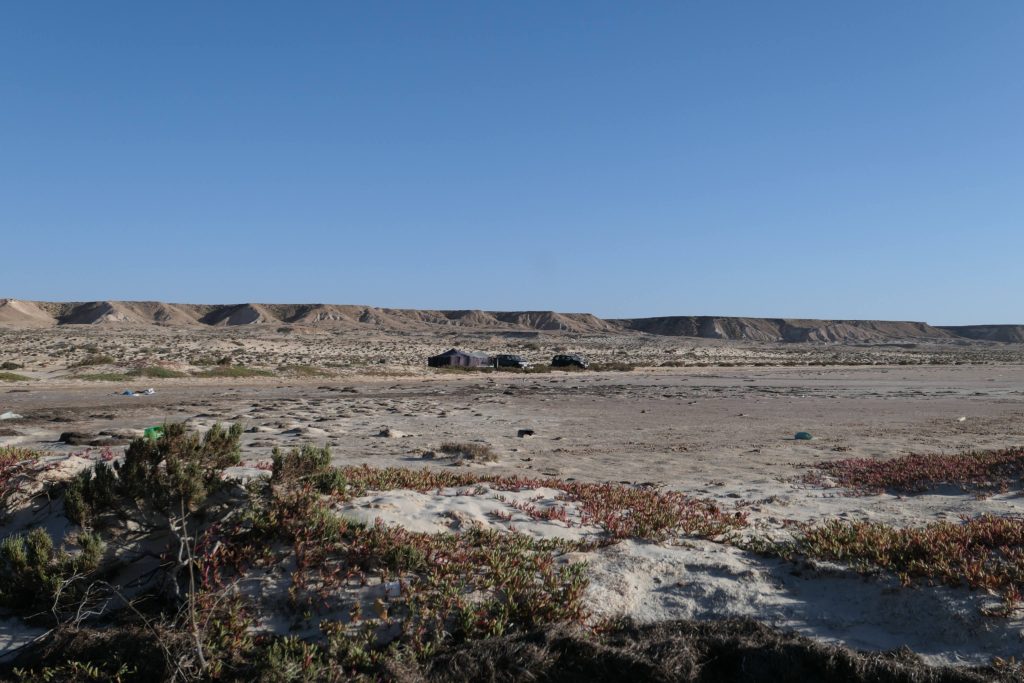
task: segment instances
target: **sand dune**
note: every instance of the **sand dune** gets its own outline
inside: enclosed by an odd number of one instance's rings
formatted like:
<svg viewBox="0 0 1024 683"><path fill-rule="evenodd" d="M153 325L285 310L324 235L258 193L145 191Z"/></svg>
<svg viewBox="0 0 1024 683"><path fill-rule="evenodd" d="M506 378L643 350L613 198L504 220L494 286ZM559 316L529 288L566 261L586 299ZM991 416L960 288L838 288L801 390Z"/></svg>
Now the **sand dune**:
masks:
<svg viewBox="0 0 1024 683"><path fill-rule="evenodd" d="M66 325L140 325L228 327L246 325L292 325L333 328L372 328L389 331L428 332L444 327L507 333L517 331L549 331L582 334L643 334L761 342L875 343L976 341L1024 344L1024 325L987 325L939 327L922 322L864 320L833 320L700 316L675 316L625 319L603 319L591 314L539 311L427 310L380 308L370 306L321 304L269 304L251 303L220 305L174 304L158 302L99 301L87 302L38 302L1 299L0 304L0 329L24 329Z"/></svg>

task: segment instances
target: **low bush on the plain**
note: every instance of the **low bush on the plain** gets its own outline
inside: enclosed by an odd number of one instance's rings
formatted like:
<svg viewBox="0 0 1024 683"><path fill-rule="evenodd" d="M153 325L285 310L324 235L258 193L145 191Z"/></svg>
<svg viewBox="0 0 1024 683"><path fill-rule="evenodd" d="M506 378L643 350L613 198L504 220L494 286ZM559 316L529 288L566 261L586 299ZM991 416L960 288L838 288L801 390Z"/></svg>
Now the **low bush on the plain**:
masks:
<svg viewBox="0 0 1024 683"><path fill-rule="evenodd" d="M6 371L22 369L25 365L10 361L6 361L0 364L0 370Z"/></svg>
<svg viewBox="0 0 1024 683"><path fill-rule="evenodd" d="M34 612L41 616L49 617L78 604L82 598L90 576L99 566L103 550L103 544L98 535L86 532L79 534L77 540L81 549L76 555L54 547L53 540L45 529L37 527L26 534L18 534L5 537L0 543L0 606L13 610Z"/></svg>
<svg viewBox="0 0 1024 683"><path fill-rule="evenodd" d="M0 381L27 381L31 379L26 376L15 373L9 372L0 372Z"/></svg>
<svg viewBox="0 0 1024 683"><path fill-rule="evenodd" d="M87 367L92 366L113 364L117 361L112 356L105 354L91 354L74 363L69 364L69 368Z"/></svg>
<svg viewBox="0 0 1024 683"><path fill-rule="evenodd" d="M125 374L129 377L166 378L179 378L189 376L185 373L160 366L148 366L130 371Z"/></svg>
<svg viewBox="0 0 1024 683"><path fill-rule="evenodd" d="M468 442L464 443L452 442L446 442L440 445L438 450L443 453L452 457L481 462L494 462L498 460L498 455L490 445L480 442Z"/></svg>
<svg viewBox="0 0 1024 683"><path fill-rule="evenodd" d="M274 376L272 371L235 365L234 366L222 365L218 365L208 370L194 373L192 374L197 377L214 377L237 378L259 377Z"/></svg>
<svg viewBox="0 0 1024 683"><path fill-rule="evenodd" d="M279 371L285 374L301 377L329 377L331 373L312 365L283 365L279 367Z"/></svg>
<svg viewBox="0 0 1024 683"><path fill-rule="evenodd" d="M859 494L871 494L889 491L904 493L920 493L944 484L951 484L974 490L995 490L1019 483L1024 476L1024 448L1016 447L999 450L940 455L910 455L888 460L878 460L867 458L851 458L816 464L813 472L803 477L805 483L820 485L826 481L824 475L835 485Z"/></svg>
<svg viewBox="0 0 1024 683"><path fill-rule="evenodd" d="M611 361L613 362L601 362L591 363L589 369L593 371L604 371L627 372L635 370L638 366L633 363Z"/></svg>
<svg viewBox="0 0 1024 683"><path fill-rule="evenodd" d="M115 373L111 373L90 373L73 376L76 379L87 381L96 381L123 382L132 378L126 373L119 372Z"/></svg>
<svg viewBox="0 0 1024 683"><path fill-rule="evenodd" d="M122 517L133 515L145 517L151 510L167 516L183 514L202 504L208 494L221 486L220 472L225 468L240 463L239 442L243 426L236 423L226 430L215 424L203 435L188 432L182 423L164 425L162 437L154 439L140 438L133 440L125 452L123 461L111 463L100 462L69 481L64 492L65 513L70 520L82 526L92 526L101 514L113 512Z"/></svg>

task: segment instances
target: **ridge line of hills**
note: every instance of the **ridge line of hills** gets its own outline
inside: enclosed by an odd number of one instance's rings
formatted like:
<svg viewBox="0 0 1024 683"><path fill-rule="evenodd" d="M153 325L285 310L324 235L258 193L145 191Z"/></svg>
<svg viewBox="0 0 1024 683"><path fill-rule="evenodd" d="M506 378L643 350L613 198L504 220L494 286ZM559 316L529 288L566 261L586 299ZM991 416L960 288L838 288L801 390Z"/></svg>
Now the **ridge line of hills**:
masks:
<svg viewBox="0 0 1024 683"><path fill-rule="evenodd" d="M833 320L707 316L672 316L620 319L602 319L589 313L561 313L550 311L425 310L381 308L369 306L320 304L265 304L253 303L214 305L127 301L49 302L0 299L0 329L34 329L69 325L188 326L229 327L247 325L282 325L339 328L373 327L397 331L431 331L443 326L493 331L559 331L588 334L628 333L765 342L817 342L854 343L983 341L1024 344L1024 325L933 326L923 322L867 320Z"/></svg>

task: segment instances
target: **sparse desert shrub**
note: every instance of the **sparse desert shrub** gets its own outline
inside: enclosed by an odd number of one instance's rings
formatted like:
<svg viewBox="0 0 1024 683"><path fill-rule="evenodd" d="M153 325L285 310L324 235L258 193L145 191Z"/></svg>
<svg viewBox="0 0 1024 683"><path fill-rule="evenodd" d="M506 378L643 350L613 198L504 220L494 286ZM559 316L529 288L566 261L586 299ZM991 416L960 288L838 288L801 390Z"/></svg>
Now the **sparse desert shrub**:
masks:
<svg viewBox="0 0 1024 683"><path fill-rule="evenodd" d="M999 450L940 455L910 455L885 461L866 458L851 458L816 464L814 472L801 478L806 484L821 485L824 481L821 473L828 475L834 484L860 494L880 493L886 490L905 493L919 493L943 484L952 484L978 490L993 490L1021 480L1024 475L1024 448L1018 447Z"/></svg>
<svg viewBox="0 0 1024 683"><path fill-rule="evenodd" d="M171 515L190 510L203 501L210 492L221 485L219 474L226 467L240 463L239 443L242 430L241 424L236 423L226 430L215 424L203 435L188 432L182 423L164 425L163 435L157 439L134 439L126 451L123 462L108 465L102 462L71 480L65 491L65 510L68 518L81 525L91 525L99 515L110 510L124 514L131 509L140 512L148 509Z"/></svg>
<svg viewBox="0 0 1024 683"><path fill-rule="evenodd" d="M27 533L9 536L0 541L0 605L10 609L59 610L63 606L73 605L81 596L81 591L87 578L99 565L103 550L103 543L97 535L83 532L77 536L82 551L74 556L61 549L56 549L49 534L45 529L37 527ZM54 601L59 595L60 603L55 608Z"/></svg>
<svg viewBox="0 0 1024 683"><path fill-rule="evenodd" d="M637 365L625 362L599 362L597 363L591 363L589 369L595 371L612 371L629 372L636 369Z"/></svg>
<svg viewBox="0 0 1024 683"><path fill-rule="evenodd" d="M439 447L439 451L453 457L480 462L495 462L499 459L497 454L490 445L479 442L468 442L464 443L450 442L445 442Z"/></svg>
<svg viewBox="0 0 1024 683"><path fill-rule="evenodd" d="M177 378L189 376L186 373L159 366L147 366L149 367L138 368L127 373L127 377L169 378Z"/></svg>
<svg viewBox="0 0 1024 683"><path fill-rule="evenodd" d="M68 366L70 368L84 367L100 365L106 365L115 363L115 360L112 356L104 354L91 354Z"/></svg>
<svg viewBox="0 0 1024 683"><path fill-rule="evenodd" d="M111 381L122 382L132 378L126 373L90 373L81 375L74 376L74 379L77 379L87 381Z"/></svg>
<svg viewBox="0 0 1024 683"><path fill-rule="evenodd" d="M285 373L302 377L325 377L331 375L326 371L311 365L284 365L279 367L280 371Z"/></svg>
<svg viewBox="0 0 1024 683"><path fill-rule="evenodd" d="M5 371L22 369L25 365L9 361L6 361L0 364L0 369Z"/></svg>
<svg viewBox="0 0 1024 683"><path fill-rule="evenodd" d="M222 365L218 362L217 366L206 371L193 373L195 377L216 377L239 378L271 376L275 375L271 371L241 366L230 366Z"/></svg>
<svg viewBox="0 0 1024 683"><path fill-rule="evenodd" d="M330 466L330 453L328 447L320 448L309 445L283 452L276 447L272 453L272 483L276 485L294 485L304 482L325 493L344 490L348 480L341 471Z"/></svg>
<svg viewBox="0 0 1024 683"><path fill-rule="evenodd" d="M29 377L14 373L8 372L0 372L0 381L27 381L31 379Z"/></svg>

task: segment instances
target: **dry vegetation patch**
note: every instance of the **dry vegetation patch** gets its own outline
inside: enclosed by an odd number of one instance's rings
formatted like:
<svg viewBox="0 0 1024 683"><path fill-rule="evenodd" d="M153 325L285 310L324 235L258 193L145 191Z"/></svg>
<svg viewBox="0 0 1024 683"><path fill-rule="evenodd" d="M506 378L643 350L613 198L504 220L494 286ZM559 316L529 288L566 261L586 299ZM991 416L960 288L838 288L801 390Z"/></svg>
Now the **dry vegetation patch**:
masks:
<svg viewBox="0 0 1024 683"><path fill-rule="evenodd" d="M7 501L16 491L18 478L24 470L25 464L37 458L40 454L33 450L12 446L0 447L0 505L0 522L7 510Z"/></svg>
<svg viewBox="0 0 1024 683"><path fill-rule="evenodd" d="M197 377L213 377L236 378L259 377L267 377L275 375L272 371L244 366L230 366L218 365L208 370L192 373Z"/></svg>
<svg viewBox="0 0 1024 683"><path fill-rule="evenodd" d="M15 373L9 372L0 372L0 381L27 381L31 379L29 377Z"/></svg>
<svg viewBox="0 0 1024 683"><path fill-rule="evenodd" d="M803 527L792 549L808 557L838 561L862 570L879 568L895 572L904 584L923 578L953 586L966 585L973 589L984 589L1003 598L1002 608L989 611L994 616L1008 616L1018 608L1024 588L1024 518L983 515L975 518L964 518L961 523L941 522L914 528L897 528L884 524L862 521L831 520L819 525Z"/></svg>
<svg viewBox="0 0 1024 683"><path fill-rule="evenodd" d="M480 462L496 462L498 459L498 455L490 445L480 442L468 442L464 443L446 442L439 447L439 451L447 455L455 458L475 461Z"/></svg>

